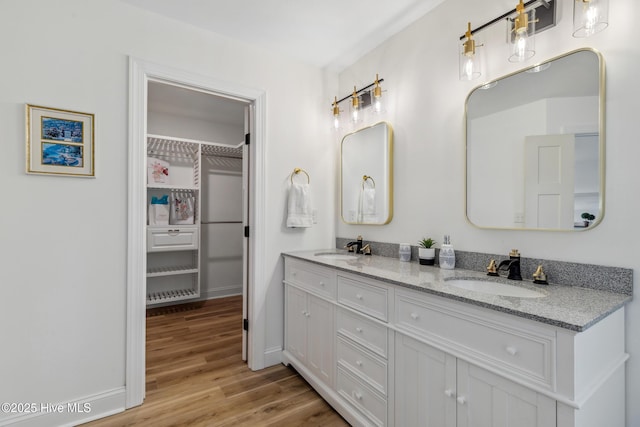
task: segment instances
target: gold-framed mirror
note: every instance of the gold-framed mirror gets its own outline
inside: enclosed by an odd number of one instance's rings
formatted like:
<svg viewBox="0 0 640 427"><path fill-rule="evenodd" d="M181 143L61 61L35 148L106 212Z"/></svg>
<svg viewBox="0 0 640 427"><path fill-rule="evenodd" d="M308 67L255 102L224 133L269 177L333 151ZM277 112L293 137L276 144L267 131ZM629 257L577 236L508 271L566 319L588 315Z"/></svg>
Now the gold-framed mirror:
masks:
<svg viewBox="0 0 640 427"><path fill-rule="evenodd" d="M598 224L604 216L605 144L604 118L605 84L604 61L600 52L586 48L573 51L475 88L466 99L466 215L469 223L482 228L549 230L586 230Z"/></svg>
<svg viewBox="0 0 640 427"><path fill-rule="evenodd" d="M393 216L393 130L390 124L386 122L379 122L368 127L363 128L344 136L341 143L341 216L343 221L348 224L358 224L381 225L389 223Z"/></svg>

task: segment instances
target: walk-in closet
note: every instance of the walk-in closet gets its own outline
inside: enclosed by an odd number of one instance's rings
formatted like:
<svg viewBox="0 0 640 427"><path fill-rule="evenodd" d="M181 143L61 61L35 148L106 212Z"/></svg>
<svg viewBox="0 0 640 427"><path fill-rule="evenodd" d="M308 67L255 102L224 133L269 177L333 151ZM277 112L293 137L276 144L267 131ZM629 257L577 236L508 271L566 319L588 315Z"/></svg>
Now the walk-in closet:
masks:
<svg viewBox="0 0 640 427"><path fill-rule="evenodd" d="M248 102L166 82L149 81L147 95L147 195L148 218L147 233L147 308L156 308L242 294L246 258L243 253L244 227L247 205L245 201L247 190L245 182L245 134Z"/></svg>

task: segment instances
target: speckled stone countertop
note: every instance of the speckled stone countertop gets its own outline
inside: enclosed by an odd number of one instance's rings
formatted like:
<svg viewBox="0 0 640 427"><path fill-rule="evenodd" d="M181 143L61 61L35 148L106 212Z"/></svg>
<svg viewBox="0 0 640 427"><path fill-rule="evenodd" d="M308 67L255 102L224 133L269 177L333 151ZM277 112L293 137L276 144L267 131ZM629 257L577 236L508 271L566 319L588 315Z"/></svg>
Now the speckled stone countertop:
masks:
<svg viewBox="0 0 640 427"><path fill-rule="evenodd" d="M551 284L547 286L534 284L530 281L515 281L504 278L490 277L480 272L460 269L444 270L437 267L421 265L416 262L402 262L395 258L379 256L356 255L356 259L340 260L315 256L319 253L337 253L336 249L288 252L283 255L378 280L394 285L400 286L514 315L578 332L582 332L633 299L628 295L580 287ZM542 292L547 296L537 298L507 297L466 290L446 284L448 279L470 279L495 281Z"/></svg>

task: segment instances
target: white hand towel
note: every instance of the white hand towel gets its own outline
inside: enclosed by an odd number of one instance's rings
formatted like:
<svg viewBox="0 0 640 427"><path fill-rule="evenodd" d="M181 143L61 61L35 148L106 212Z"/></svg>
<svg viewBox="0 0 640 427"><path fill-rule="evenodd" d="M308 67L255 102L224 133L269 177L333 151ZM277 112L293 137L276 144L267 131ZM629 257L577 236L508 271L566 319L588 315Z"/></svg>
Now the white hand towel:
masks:
<svg viewBox="0 0 640 427"><path fill-rule="evenodd" d="M312 216L310 185L304 184L294 183L290 185L288 200L288 208L287 227L311 227L313 223Z"/></svg>
<svg viewBox="0 0 640 427"><path fill-rule="evenodd" d="M377 222L376 207L376 197L375 188L367 188L360 191L360 207L359 222L364 223L373 223Z"/></svg>

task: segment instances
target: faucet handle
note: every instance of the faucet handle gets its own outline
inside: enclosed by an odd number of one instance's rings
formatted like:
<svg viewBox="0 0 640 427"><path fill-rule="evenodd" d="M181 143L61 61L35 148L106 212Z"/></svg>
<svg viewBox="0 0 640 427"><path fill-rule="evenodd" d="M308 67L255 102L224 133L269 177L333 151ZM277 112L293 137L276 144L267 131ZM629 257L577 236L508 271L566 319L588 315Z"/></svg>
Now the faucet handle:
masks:
<svg viewBox="0 0 640 427"><path fill-rule="evenodd" d="M487 269L487 275L492 276L498 276L497 267L495 259L491 259L489 264L486 269Z"/></svg>
<svg viewBox="0 0 640 427"><path fill-rule="evenodd" d="M372 255L371 253L371 249L370 244L366 244L363 248L362 246L361 253L362 253L366 255Z"/></svg>
<svg viewBox="0 0 640 427"><path fill-rule="evenodd" d="M548 285L548 281L547 280L546 275L543 270L542 265L539 265L533 275L534 283L537 284L541 284Z"/></svg>

